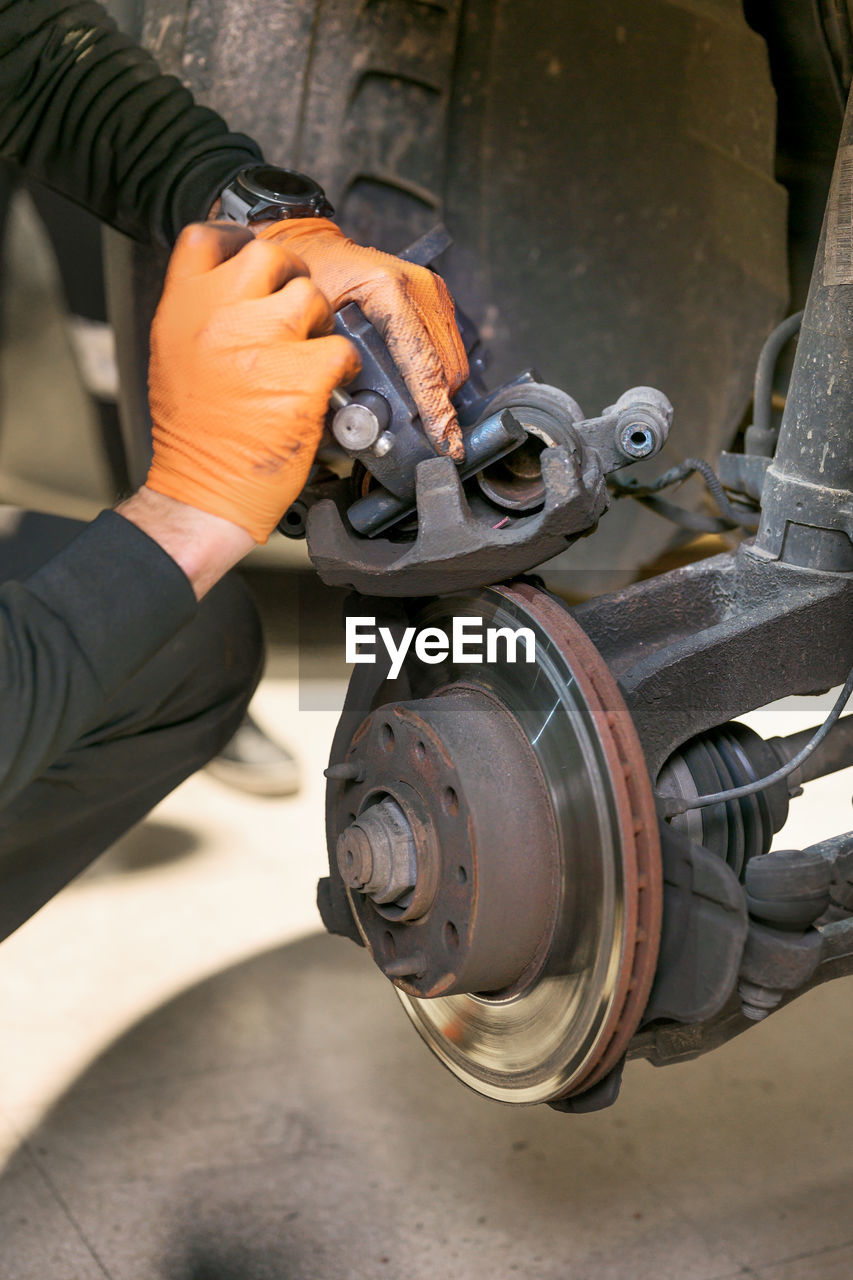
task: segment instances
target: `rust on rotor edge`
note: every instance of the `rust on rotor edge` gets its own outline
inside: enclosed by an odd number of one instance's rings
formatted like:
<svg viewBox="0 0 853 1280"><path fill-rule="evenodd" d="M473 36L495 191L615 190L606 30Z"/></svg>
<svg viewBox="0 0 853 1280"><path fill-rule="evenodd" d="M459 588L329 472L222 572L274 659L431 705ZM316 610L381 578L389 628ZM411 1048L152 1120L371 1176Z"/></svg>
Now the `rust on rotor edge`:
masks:
<svg viewBox="0 0 853 1280"><path fill-rule="evenodd" d="M613 676L602 657L582 629L559 603L529 583L520 582L493 589L519 603L538 621L572 664L579 687L589 705L607 761L619 816L625 900L622 964L610 1011L601 1036L601 1053L581 1078L563 1097L585 1092L605 1077L620 1061L638 1027L647 1004L656 971L661 928L663 895L662 868L657 817L645 759L633 722Z"/></svg>

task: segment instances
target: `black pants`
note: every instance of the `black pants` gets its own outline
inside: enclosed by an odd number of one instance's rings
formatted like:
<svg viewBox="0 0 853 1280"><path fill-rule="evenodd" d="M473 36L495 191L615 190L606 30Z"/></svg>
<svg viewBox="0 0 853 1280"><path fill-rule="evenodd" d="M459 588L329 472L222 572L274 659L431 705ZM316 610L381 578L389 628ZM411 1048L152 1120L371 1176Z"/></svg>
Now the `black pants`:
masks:
<svg viewBox="0 0 853 1280"><path fill-rule="evenodd" d="M7 936L173 789L217 754L235 732L258 682L263 667L263 643L257 611L240 579L229 575L203 599L196 616L101 711L93 728L0 812L0 939ZM27 514L12 533L0 539L0 580L21 579L58 551L81 527L73 521Z"/></svg>

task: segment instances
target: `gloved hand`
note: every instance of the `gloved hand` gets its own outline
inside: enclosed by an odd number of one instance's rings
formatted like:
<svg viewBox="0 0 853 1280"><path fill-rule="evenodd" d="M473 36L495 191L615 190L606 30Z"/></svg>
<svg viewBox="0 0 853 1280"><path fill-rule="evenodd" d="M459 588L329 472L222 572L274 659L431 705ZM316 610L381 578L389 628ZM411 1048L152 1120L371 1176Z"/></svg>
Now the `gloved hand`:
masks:
<svg viewBox="0 0 853 1280"><path fill-rule="evenodd" d="M308 277L308 269L282 241L256 240L245 227L217 223L186 227L176 243L152 328L149 391L155 453L146 483L149 489L230 521L248 531L256 542L264 542L304 485L321 437L331 389L352 379L360 368L357 353L348 339L332 334L333 317L325 297Z"/></svg>
<svg viewBox="0 0 853 1280"><path fill-rule="evenodd" d="M349 240L335 223L323 218L297 218L267 224L256 233L263 240L286 245L307 263L312 277L335 311L348 302L356 302L383 338L417 406L425 432L439 454L449 454L457 462L464 460L464 447L460 430L450 398L468 377L468 362L455 320L454 305L445 284L434 272Z"/></svg>

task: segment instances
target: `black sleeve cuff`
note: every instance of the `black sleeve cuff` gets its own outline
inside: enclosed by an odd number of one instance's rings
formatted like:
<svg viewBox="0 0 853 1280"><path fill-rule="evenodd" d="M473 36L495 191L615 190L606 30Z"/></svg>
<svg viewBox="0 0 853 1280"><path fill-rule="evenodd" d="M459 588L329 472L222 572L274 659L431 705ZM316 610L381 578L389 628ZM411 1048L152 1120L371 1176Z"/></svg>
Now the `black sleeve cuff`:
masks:
<svg viewBox="0 0 853 1280"><path fill-rule="evenodd" d="M234 145L198 160L173 187L164 219L164 233L168 247L173 244L183 227L193 222L205 221L214 202L226 185L243 169L262 162L263 158L258 148L249 138L242 135L230 135L231 143L245 144L245 150L241 151Z"/></svg>
<svg viewBox="0 0 853 1280"><path fill-rule="evenodd" d="M112 511L104 511L60 553L26 580L26 589L64 622L87 660L104 694L108 696L125 682L194 616L197 604L191 584L174 560L151 538L130 521Z"/></svg>

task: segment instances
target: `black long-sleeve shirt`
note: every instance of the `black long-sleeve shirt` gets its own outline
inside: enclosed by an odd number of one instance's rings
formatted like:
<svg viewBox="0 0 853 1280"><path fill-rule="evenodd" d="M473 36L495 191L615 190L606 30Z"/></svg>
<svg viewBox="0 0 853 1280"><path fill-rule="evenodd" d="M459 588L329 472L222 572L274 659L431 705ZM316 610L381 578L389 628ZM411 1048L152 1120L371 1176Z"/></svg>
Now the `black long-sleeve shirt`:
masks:
<svg viewBox="0 0 853 1280"><path fill-rule="evenodd" d="M217 114L198 105L176 79L162 75L153 59L121 34L98 3L51 0L0 0L0 154L129 236L170 244L185 223L204 217L215 196L238 169L259 159L260 151L250 139L230 132ZM0 807L7 803L93 724L100 706L194 614L195 600L188 580L165 552L135 526L114 513L104 513L63 553L23 583L0 586Z"/></svg>
<svg viewBox="0 0 853 1280"><path fill-rule="evenodd" d="M171 244L184 224L204 217L219 191L239 169L259 160L261 152L251 138L230 132L220 115L198 104L176 78L163 75L154 59L120 33L101 5L84 0L0 0L0 155L16 162L33 177L88 209L105 222L136 239Z"/></svg>
<svg viewBox="0 0 853 1280"><path fill-rule="evenodd" d="M111 511L100 514L71 544L21 583L7 582L0 589L0 808L97 724L99 710L196 612L195 596L187 577L167 553L131 522Z"/></svg>

